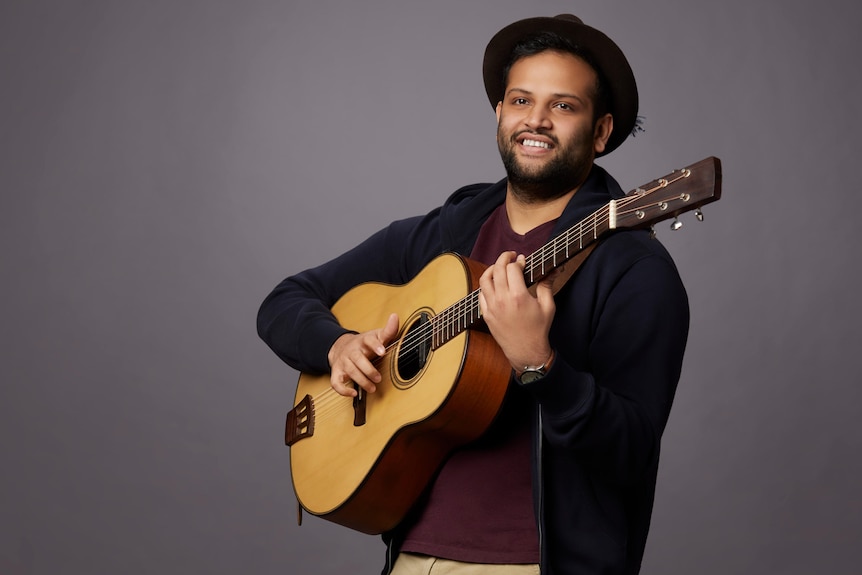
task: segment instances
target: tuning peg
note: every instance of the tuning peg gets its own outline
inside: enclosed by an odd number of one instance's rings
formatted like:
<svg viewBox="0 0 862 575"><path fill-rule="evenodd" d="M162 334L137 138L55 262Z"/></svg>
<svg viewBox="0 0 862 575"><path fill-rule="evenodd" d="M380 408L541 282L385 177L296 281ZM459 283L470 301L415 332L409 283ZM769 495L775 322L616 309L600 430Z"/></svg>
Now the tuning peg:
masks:
<svg viewBox="0 0 862 575"><path fill-rule="evenodd" d="M676 218L675 217L673 221L670 226L670 229L674 231L681 229L683 227L683 223Z"/></svg>
<svg viewBox="0 0 862 575"><path fill-rule="evenodd" d="M649 235L650 239L656 239L657 235L655 229L651 225Z"/></svg>
<svg viewBox="0 0 862 575"><path fill-rule="evenodd" d="M695 210L694 214L697 220L699 221L703 221L704 219L704 214L699 208Z"/></svg>

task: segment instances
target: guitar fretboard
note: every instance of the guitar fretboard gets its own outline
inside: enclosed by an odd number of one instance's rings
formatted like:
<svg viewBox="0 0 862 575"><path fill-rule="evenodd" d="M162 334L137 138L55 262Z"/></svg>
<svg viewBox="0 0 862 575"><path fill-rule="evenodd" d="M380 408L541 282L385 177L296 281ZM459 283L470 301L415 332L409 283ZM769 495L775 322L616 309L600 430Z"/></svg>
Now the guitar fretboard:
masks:
<svg viewBox="0 0 862 575"><path fill-rule="evenodd" d="M524 275L525 283L529 287L545 278L555 269L579 253L594 242L610 228L609 214L611 210L612 201L541 247L526 258ZM476 289L465 297L433 317L430 322L432 333L432 349L436 349L474 325L481 317L479 302L480 289Z"/></svg>

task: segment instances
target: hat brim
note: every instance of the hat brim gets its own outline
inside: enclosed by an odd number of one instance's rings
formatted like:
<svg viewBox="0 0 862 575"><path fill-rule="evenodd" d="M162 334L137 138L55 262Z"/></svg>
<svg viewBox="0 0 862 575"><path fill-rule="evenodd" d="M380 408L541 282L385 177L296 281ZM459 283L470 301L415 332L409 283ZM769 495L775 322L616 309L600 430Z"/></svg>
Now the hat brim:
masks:
<svg viewBox="0 0 862 575"><path fill-rule="evenodd" d="M638 92L633 72L622 50L604 33L583 23L580 19L571 15L561 15L554 17L537 17L518 21L505 27L494 36L486 47L483 65L483 75L486 93L493 108L502 100L505 90L504 70L510 62L512 52L516 45L534 35L543 32L553 32L569 40L587 54L606 82L609 95L610 112L614 120L614 128L604 150L596 156L606 155L621 145L636 126L638 106Z"/></svg>

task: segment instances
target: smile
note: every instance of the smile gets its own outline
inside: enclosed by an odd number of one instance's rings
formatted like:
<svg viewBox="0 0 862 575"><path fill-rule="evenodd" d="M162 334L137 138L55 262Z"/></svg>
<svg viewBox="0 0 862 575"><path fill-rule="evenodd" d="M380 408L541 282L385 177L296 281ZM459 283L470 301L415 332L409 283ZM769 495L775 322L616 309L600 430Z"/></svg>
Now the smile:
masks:
<svg viewBox="0 0 862 575"><path fill-rule="evenodd" d="M550 143L529 139L525 139L521 141L522 145L529 147L534 147L548 149L552 147Z"/></svg>

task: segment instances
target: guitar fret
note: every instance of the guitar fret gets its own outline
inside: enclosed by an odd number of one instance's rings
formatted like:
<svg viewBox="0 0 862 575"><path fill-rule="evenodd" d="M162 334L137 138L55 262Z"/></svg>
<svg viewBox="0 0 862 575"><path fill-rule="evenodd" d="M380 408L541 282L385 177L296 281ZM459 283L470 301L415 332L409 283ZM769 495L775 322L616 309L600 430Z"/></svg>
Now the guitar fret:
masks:
<svg viewBox="0 0 862 575"><path fill-rule="evenodd" d="M481 311L478 305L478 289L465 298L443 310L436 316L431 319L432 328L432 340L435 350L473 325L481 316Z"/></svg>
<svg viewBox="0 0 862 575"><path fill-rule="evenodd" d="M455 314L454 308L449 314L449 340L456 336L455 335L458 324L456 322L457 317Z"/></svg>
<svg viewBox="0 0 862 575"><path fill-rule="evenodd" d="M554 242L554 249L552 255L553 258L552 263L552 267L555 268L557 267L557 258L556 260L557 254L557 239L555 239Z"/></svg>

